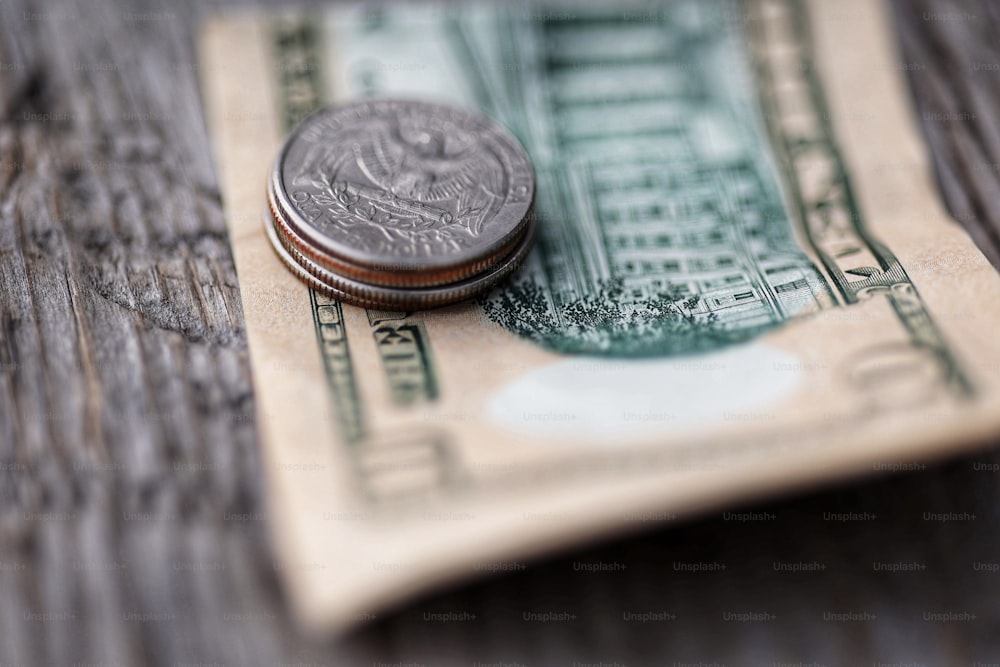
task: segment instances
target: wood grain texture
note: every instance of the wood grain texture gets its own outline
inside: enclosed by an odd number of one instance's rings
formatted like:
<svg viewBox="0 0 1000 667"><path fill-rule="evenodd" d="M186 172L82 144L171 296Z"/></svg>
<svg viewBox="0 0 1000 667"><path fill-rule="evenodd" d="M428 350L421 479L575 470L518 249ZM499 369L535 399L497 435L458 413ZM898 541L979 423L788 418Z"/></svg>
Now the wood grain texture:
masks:
<svg viewBox="0 0 1000 667"><path fill-rule="evenodd" d="M200 103L194 35L199 17L216 7L197 2L5 0L0 7L0 665L369 665L386 664L459 665L665 665L692 663L737 665L905 663L947 665L1000 662L1000 452L996 449L938 466L753 507L754 516L714 515L572 554L437 595L375 620L348 638L332 643L298 635L283 600L265 534L266 502L263 491L240 297ZM974 0L896 0L902 55L946 202L995 265L1000 260L1000 6ZM967 513L972 519L946 522L926 517L941 512ZM530 613L566 613L568 620L540 623ZM663 612L662 620L639 622L630 613ZM746 612L764 615L749 623L733 619ZM442 621L448 611L469 620ZM935 621L944 612L965 620ZM912 571L886 572L902 562Z"/></svg>

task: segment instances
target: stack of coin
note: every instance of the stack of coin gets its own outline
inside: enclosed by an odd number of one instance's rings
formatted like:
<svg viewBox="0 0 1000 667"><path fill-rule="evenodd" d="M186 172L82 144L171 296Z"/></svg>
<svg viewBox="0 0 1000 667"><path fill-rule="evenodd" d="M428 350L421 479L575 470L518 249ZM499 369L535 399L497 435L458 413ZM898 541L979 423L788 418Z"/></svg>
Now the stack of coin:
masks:
<svg viewBox="0 0 1000 667"><path fill-rule="evenodd" d="M346 302L368 307L402 310L431 308L464 300L496 285L519 266L533 242L535 222L532 212L535 179L528 156L510 133L483 115L445 105L417 101L376 100L320 110L304 120L290 134L278 156L268 187L269 214L265 226L275 251L288 268L307 284Z"/></svg>

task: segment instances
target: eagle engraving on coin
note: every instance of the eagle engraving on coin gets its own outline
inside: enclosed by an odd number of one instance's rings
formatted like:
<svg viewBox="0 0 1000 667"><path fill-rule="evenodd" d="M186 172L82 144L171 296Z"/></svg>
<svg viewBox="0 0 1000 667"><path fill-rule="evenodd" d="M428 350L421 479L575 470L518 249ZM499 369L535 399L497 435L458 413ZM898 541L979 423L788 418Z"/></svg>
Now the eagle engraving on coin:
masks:
<svg viewBox="0 0 1000 667"><path fill-rule="evenodd" d="M286 198L297 229L334 254L365 263L403 259L459 261L494 252L521 232L533 192L533 173L523 149L505 130L479 114L432 103L383 101L332 109L309 118L289 141L279 160L275 191Z"/></svg>
<svg viewBox="0 0 1000 667"><path fill-rule="evenodd" d="M371 182L381 187L389 195L387 203L425 203L441 211L439 220L443 225L454 224L467 228L474 236L479 234L483 224L495 211L495 205L501 201L505 182L502 164L488 147L480 145L473 140L460 141L451 140L441 131L431 128L407 127L406 123L388 123L356 142L353 149L358 165Z"/></svg>

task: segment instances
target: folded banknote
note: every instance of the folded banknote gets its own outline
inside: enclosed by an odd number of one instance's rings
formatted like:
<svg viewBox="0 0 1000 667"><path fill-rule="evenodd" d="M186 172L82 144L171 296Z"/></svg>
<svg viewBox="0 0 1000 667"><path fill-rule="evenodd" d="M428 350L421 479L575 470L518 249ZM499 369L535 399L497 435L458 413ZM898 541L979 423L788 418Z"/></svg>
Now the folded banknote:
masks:
<svg viewBox="0 0 1000 667"><path fill-rule="evenodd" d="M540 554L672 518L849 475L898 470L984 442L1000 434L1000 277L939 204L906 94L887 5L876 1L680 0L636 5L397 5L216 16L205 24L201 44L203 88L241 289L255 386L272 529L284 579L302 619L312 628L340 630L444 582L511 569ZM478 109L517 135L534 163L538 244L512 279L476 300L433 311L399 312L349 307L304 286L282 266L265 237L265 181L285 134L318 107L367 98L421 99Z"/></svg>

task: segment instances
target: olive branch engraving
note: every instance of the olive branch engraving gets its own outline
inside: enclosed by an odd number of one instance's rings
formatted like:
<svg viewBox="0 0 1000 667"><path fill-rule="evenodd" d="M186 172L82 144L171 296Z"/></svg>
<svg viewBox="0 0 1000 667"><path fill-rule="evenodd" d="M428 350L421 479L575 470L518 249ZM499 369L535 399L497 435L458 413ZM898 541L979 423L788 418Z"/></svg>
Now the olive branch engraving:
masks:
<svg viewBox="0 0 1000 667"><path fill-rule="evenodd" d="M326 212L333 221L346 228L363 226L375 230L391 242L403 241L412 247L428 244L444 244L466 246L472 234L468 227L469 214L475 214L479 210L468 207L455 216L445 211L438 219L419 213L408 216L399 216L378 207L358 194L351 193L346 182L335 182L323 180L316 183L320 190L309 195L311 201Z"/></svg>

